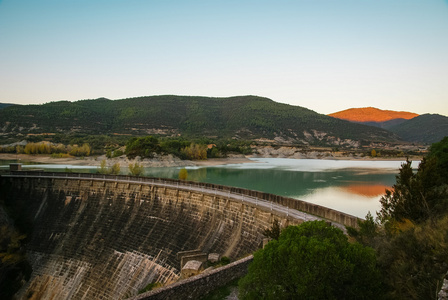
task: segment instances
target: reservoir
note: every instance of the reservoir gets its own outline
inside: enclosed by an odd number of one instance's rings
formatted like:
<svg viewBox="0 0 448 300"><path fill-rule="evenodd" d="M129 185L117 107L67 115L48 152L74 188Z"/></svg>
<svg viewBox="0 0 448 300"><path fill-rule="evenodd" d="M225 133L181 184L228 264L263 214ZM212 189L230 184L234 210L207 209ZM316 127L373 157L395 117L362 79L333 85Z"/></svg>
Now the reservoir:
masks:
<svg viewBox="0 0 448 300"><path fill-rule="evenodd" d="M207 167L187 167L189 180L232 186L261 191L306 201L344 212L364 219L369 210L374 217L381 206L379 200L385 194L385 190L390 188L396 183L396 176L403 161L377 161L343 160L297 159L275 158L255 158L252 163L248 163ZM146 170L146 175L155 177L178 178L179 168L152 168ZM417 166L418 162L414 162L413 167Z"/></svg>
<svg viewBox="0 0 448 300"><path fill-rule="evenodd" d="M204 182L237 187L260 191L303 200L364 218L369 211L375 216L380 207L380 198L385 194L385 190L391 188L395 183L399 168L404 161L331 160L271 158L252 158L250 163L197 167L187 167L188 175L187 180ZM23 165L24 170L32 167L50 171L97 172L97 166L47 165ZM164 168L145 168L144 176L170 178L177 179L181 167L168 167ZM7 168L7 162L3 160L1 168ZM121 173L128 174L127 168L122 168ZM413 162L413 168L417 167L419 162Z"/></svg>

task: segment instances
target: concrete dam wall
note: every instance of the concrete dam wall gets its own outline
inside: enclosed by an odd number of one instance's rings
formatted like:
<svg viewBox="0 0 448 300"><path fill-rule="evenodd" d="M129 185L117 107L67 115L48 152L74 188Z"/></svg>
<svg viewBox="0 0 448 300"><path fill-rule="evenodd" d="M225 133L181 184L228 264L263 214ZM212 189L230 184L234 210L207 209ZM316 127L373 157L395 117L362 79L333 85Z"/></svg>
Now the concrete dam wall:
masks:
<svg viewBox="0 0 448 300"><path fill-rule="evenodd" d="M13 201L34 227L27 246L28 257L33 269L32 277L19 293L21 299L121 299L134 296L149 283L157 281L166 284L177 281L180 275L180 263L177 252L198 249L204 252L213 252L235 259L246 256L259 248L263 239L263 230L271 226L274 219L280 220L282 225L297 224L317 217L294 210L294 205L299 206L304 204L294 204L290 198L281 199L273 195L233 188L206 184L130 177L64 173L12 172L13 174L1 177L1 197L6 201ZM327 219L354 226L357 218L327 209ZM288 202L291 207L281 207L278 202ZM309 210L316 211L323 209L317 206Z"/></svg>

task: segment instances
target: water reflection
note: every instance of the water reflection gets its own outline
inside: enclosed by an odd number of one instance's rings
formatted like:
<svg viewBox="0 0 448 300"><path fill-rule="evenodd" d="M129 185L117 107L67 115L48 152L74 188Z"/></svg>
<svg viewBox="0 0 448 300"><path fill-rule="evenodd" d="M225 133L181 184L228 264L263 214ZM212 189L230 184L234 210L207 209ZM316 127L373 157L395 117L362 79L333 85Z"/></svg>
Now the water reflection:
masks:
<svg viewBox="0 0 448 300"><path fill-rule="evenodd" d="M318 189L313 191L306 195L301 197L302 200L334 209L362 218L364 218L369 211L375 216L375 212L380 210L381 206L379 200L382 195L372 196L367 196L356 193L352 193L347 189L339 187L326 187L328 188Z"/></svg>
<svg viewBox="0 0 448 300"><path fill-rule="evenodd" d="M357 184L352 184L354 185L350 185L340 188L347 192L351 194L356 194L361 196L370 197L381 196L385 194L386 189L390 189L390 186L380 185L379 184L375 185Z"/></svg>
<svg viewBox="0 0 448 300"><path fill-rule="evenodd" d="M390 188L395 182L395 177L402 162L390 161L383 162L371 161L332 161L310 160L272 159L257 159L258 163L250 163L246 164L195 168L188 168L188 180L192 180L257 190L307 201L325 206L363 218L369 211L373 214L380 209L379 200L384 193L386 188ZM148 176L177 178L180 168L149 168L145 170Z"/></svg>

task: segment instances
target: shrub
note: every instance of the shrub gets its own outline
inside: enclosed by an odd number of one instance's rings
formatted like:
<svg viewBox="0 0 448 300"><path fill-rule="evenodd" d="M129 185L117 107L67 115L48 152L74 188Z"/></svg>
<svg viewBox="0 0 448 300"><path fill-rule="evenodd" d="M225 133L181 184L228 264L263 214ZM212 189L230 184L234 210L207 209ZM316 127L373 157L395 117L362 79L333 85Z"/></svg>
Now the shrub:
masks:
<svg viewBox="0 0 448 300"><path fill-rule="evenodd" d="M144 170L143 166L141 165L136 162L133 164L129 164L129 170L131 175L136 176L141 176L143 174Z"/></svg>
<svg viewBox="0 0 448 300"><path fill-rule="evenodd" d="M376 258L373 249L365 247L358 243L349 243L346 237L342 231L322 221L313 222L306 222L298 226L290 226L283 230L278 240L273 240L267 244L265 248L258 251L254 254L254 259L249 268L248 274L239 281L239 299L382 299L382 288L380 272L376 267Z"/></svg>
<svg viewBox="0 0 448 300"><path fill-rule="evenodd" d="M116 175L118 175L120 172L120 167L119 163L116 163L112 165L109 170L109 174Z"/></svg>
<svg viewBox="0 0 448 300"><path fill-rule="evenodd" d="M184 168L182 168L179 172L178 178L181 180L186 180L188 176L188 173L186 169Z"/></svg>
<svg viewBox="0 0 448 300"><path fill-rule="evenodd" d="M193 160L206 160L207 158L207 146L205 145L201 145L193 143L189 146L184 148L182 151L188 159Z"/></svg>

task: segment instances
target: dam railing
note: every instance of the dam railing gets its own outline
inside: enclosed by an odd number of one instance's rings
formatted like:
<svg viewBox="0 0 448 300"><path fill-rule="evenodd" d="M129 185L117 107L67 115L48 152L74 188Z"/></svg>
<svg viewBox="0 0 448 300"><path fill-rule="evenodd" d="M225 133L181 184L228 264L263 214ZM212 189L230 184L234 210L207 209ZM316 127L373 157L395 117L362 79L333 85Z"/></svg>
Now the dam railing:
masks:
<svg viewBox="0 0 448 300"><path fill-rule="evenodd" d="M12 171L8 174L2 175L2 177L44 178L99 181L122 182L135 184L150 185L180 189L231 198L236 201L243 202L268 210L274 211L286 216L307 221L325 219L340 225L355 227L358 227L358 218L354 216L322 206L296 199L248 189L201 182L180 180L164 178L146 177L141 177L125 175L113 175L86 173L67 173L55 172L33 171Z"/></svg>

